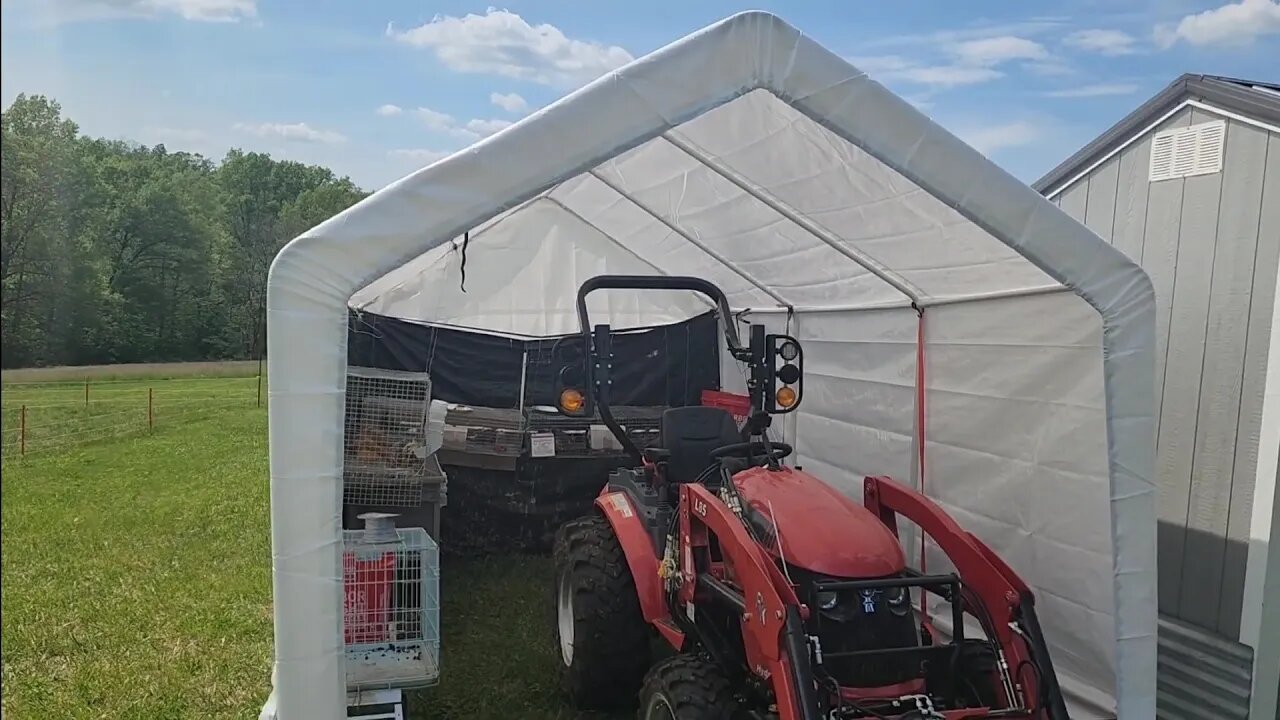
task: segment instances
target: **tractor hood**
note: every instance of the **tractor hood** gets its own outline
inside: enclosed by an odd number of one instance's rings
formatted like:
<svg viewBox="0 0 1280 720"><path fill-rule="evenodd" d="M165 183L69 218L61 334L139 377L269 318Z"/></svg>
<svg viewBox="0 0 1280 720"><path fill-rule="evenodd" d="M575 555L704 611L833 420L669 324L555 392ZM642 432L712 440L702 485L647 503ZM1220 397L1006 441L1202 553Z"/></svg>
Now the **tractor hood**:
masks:
<svg viewBox="0 0 1280 720"><path fill-rule="evenodd" d="M784 467L777 471L753 467L734 476L734 481L747 504L774 528L781 539L782 553L787 563L818 574L842 578L873 578L887 576L902 572L906 564L905 554L895 535L872 513L814 476L804 472ZM768 549L776 555L778 551L776 543Z"/></svg>

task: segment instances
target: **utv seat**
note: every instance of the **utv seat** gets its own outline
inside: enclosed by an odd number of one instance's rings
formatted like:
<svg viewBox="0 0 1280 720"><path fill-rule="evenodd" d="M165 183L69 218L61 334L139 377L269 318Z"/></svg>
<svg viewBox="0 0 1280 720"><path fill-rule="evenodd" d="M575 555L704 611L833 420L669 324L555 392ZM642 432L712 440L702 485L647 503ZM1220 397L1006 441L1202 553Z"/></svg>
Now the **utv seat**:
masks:
<svg viewBox="0 0 1280 720"><path fill-rule="evenodd" d="M667 409L661 416L659 439L661 448L666 451L664 476L669 483L693 483L712 463L710 453L719 447L742 442L741 434L732 416L726 411L720 408L702 406L689 406Z"/></svg>

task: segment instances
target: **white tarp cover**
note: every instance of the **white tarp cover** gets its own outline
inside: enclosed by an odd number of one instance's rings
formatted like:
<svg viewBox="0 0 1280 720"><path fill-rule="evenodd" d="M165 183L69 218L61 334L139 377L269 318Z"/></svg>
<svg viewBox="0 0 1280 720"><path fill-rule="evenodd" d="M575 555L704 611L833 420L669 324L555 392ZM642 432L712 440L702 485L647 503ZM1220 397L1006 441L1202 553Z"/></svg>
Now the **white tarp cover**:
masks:
<svg viewBox="0 0 1280 720"><path fill-rule="evenodd" d="M529 336L573 332L572 301L578 282L600 271L697 275L715 281L752 319L794 332L806 345L805 406L784 428L797 445L798 462L854 495L864 474L888 474L918 484L1005 559L1035 588L1041 618L1075 717L1154 718L1156 628L1153 394L1154 299L1146 274L1109 245L848 63L770 14L746 12L716 24L617 70L502 132L391 185L290 243L272 265L268 297L271 454L277 708L281 719L343 717L340 505L347 304L412 319ZM598 308L623 325L672 322L706 307L677 296L631 299L616 295ZM467 293L462 293L458 239L468 231ZM924 393L916 384L923 355ZM929 552L930 570L944 561Z"/></svg>

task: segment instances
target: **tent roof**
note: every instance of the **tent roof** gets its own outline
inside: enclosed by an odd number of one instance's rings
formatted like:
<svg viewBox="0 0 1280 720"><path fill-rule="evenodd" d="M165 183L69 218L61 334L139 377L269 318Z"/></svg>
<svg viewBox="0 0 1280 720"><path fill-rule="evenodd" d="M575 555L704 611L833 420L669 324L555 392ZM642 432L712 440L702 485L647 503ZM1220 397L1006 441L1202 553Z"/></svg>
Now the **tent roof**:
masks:
<svg viewBox="0 0 1280 720"><path fill-rule="evenodd" d="M1155 688L1153 424L1154 298L1145 273L1107 243L854 67L770 14L751 12L733 16L629 64L475 145L392 184L289 243L273 262L268 286L269 362L273 379L270 409L278 700L281 717L334 718L343 701L341 643L315 627L340 627L342 607L337 499L341 496L342 445L332 439L342 428L347 306L353 294L400 266L498 217L545 211L583 223L665 272L701 275L722 285L739 307L792 307L797 313L912 303L922 306L1069 288L1101 315L1113 545L1116 692L1120 717L1150 718ZM496 277L517 268L488 269Z"/></svg>
<svg viewBox="0 0 1280 720"><path fill-rule="evenodd" d="M840 309L916 304L920 306L1010 294L1050 292L1064 287L982 226L879 159L831 131L765 89L754 89L549 189L468 233L468 275L493 291L462 291L460 243L432 249L371 283L352 297L351 306L423 322L441 322L525 336L574 332L573 288L596 271L641 267L644 272L699 275L722 285L736 308ZM613 324L649 325L676 320L669 297L656 306L647 298L632 300L631 312L609 317ZM548 297L543 289L559 271L558 293ZM546 248L546 244L580 248L566 256ZM583 254L591 254L595 262L580 263Z"/></svg>

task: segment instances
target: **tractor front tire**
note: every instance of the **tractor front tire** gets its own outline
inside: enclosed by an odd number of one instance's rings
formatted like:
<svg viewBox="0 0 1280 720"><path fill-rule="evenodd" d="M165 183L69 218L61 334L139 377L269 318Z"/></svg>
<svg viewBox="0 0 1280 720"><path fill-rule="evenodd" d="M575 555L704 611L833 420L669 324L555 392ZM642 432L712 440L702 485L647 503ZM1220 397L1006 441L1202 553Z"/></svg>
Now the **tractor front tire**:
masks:
<svg viewBox="0 0 1280 720"><path fill-rule="evenodd" d="M640 710L637 720L734 720L740 716L741 709L731 690L730 684L723 672L711 660L700 655L680 654L655 665L646 676L640 696Z"/></svg>
<svg viewBox="0 0 1280 720"><path fill-rule="evenodd" d="M634 705L644 675L650 664L651 632L643 617L635 584L621 546L609 522L600 514L595 513L566 523L556 534L553 552L556 577L555 598L556 619L555 630L560 660L560 685L578 708L595 710Z"/></svg>

